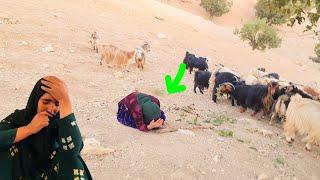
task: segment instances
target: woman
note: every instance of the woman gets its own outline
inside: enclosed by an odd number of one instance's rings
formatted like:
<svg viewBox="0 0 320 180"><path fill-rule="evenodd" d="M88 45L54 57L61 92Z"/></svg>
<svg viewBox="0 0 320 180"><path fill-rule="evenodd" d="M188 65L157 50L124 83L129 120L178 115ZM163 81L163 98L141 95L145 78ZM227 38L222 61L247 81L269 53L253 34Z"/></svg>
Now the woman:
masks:
<svg viewBox="0 0 320 180"><path fill-rule="evenodd" d="M139 129L141 131L145 131L145 132L149 130L158 128L162 126L166 118L163 111L160 108L160 103L158 99L150 95L145 94L137 92L133 92L127 96L118 103L118 107L117 118L119 122L125 125L130 127Z"/></svg>
<svg viewBox="0 0 320 180"><path fill-rule="evenodd" d="M57 179L61 180L86 179L92 179L89 171L85 163L81 157L80 152L83 146L82 138L73 113L70 100L65 83L56 77L50 76L41 79L37 82L32 91L25 109L16 111L0 122L0 179L5 180L28 179L26 180L43 179Z"/></svg>

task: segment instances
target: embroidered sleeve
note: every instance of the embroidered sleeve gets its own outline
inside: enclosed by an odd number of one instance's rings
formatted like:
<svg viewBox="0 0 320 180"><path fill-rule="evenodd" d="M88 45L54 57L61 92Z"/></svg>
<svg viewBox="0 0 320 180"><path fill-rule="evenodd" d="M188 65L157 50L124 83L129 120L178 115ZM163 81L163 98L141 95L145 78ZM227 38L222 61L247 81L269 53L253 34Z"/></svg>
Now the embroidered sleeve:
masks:
<svg viewBox="0 0 320 180"><path fill-rule="evenodd" d="M73 113L59 120L58 121L58 125L59 131L58 129L59 141L58 139L59 145L59 151L63 152L62 154L69 156L72 156L79 155L83 145L82 139L80 131L76 122L76 119Z"/></svg>
<svg viewBox="0 0 320 180"><path fill-rule="evenodd" d="M1 123L0 121L0 150L8 149L9 147L13 145L15 138L16 138L17 128L12 128L12 127L9 122L2 121Z"/></svg>

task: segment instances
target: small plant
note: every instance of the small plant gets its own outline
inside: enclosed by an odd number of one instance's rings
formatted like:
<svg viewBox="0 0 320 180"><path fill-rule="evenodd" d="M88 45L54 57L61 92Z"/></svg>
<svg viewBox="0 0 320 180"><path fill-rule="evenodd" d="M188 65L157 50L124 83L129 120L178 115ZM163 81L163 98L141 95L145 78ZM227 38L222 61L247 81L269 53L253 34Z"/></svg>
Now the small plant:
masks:
<svg viewBox="0 0 320 180"><path fill-rule="evenodd" d="M178 115L183 118L187 117L187 114L183 112L182 112Z"/></svg>
<svg viewBox="0 0 320 180"><path fill-rule="evenodd" d="M280 158L276 158L274 161L275 166L283 165L282 166L286 163L284 163L284 159Z"/></svg>
<svg viewBox="0 0 320 180"><path fill-rule="evenodd" d="M165 93L165 91L160 89L155 89L153 93L158 96L166 94Z"/></svg>
<svg viewBox="0 0 320 180"><path fill-rule="evenodd" d="M221 16L226 13L230 11L230 9L232 6L232 1L222 0L201 0L201 2L200 6L201 6L209 13L211 17L214 16Z"/></svg>
<svg viewBox="0 0 320 180"><path fill-rule="evenodd" d="M208 116L208 117L205 122L211 123L215 126L219 126L225 123L226 122L230 122L228 123L234 124L236 120L222 113L218 113L212 112L206 116Z"/></svg>
<svg viewBox="0 0 320 180"><path fill-rule="evenodd" d="M316 55L316 57L313 56L311 57L308 58L310 59L314 62L316 63L320 63L320 43L316 44L316 46L314 47L314 51Z"/></svg>
<svg viewBox="0 0 320 180"><path fill-rule="evenodd" d="M220 130L218 134L223 137L233 137L233 131L229 130Z"/></svg>
<svg viewBox="0 0 320 180"><path fill-rule="evenodd" d="M225 121L223 119L219 118L215 119L212 121L212 123L214 126L218 126L222 125Z"/></svg>
<svg viewBox="0 0 320 180"><path fill-rule="evenodd" d="M193 121L193 125L200 125L200 123L198 121L198 116L196 116Z"/></svg>

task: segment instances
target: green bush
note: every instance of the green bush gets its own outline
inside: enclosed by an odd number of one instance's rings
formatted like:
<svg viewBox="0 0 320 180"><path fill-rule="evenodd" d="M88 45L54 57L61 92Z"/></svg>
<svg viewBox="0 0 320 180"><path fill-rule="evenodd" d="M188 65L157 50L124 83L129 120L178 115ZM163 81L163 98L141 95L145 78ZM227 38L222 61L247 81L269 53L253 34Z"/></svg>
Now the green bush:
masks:
<svg viewBox="0 0 320 180"><path fill-rule="evenodd" d="M201 0L201 4L200 5L209 13L211 17L214 16L221 16L226 13L230 11L230 9L232 6L232 1L222 0Z"/></svg>
<svg viewBox="0 0 320 180"><path fill-rule="evenodd" d="M255 7L256 11L255 16L261 19L266 18L268 24L270 25L275 24L277 25L285 23L289 17L289 14L284 14L284 11L280 11L280 9L278 5L272 0L258 0L258 1Z"/></svg>
<svg viewBox="0 0 320 180"><path fill-rule="evenodd" d="M254 51L256 49L261 50L265 50L266 48L270 49L279 47L281 43L281 40L278 36L276 30L267 24L266 19L260 19L249 22L248 22L240 29L242 30L236 29L234 33L240 36L241 40L245 41L249 40L249 45L251 46Z"/></svg>

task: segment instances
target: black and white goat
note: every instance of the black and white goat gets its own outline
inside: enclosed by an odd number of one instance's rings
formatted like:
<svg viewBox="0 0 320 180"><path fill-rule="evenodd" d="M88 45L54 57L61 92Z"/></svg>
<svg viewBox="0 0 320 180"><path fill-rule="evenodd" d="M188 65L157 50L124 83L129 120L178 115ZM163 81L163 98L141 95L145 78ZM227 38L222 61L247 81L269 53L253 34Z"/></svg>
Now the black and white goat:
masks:
<svg viewBox="0 0 320 180"><path fill-rule="evenodd" d="M150 52L150 45L146 42L140 47L136 48L134 58L136 63L138 67L139 70L140 66L142 70L144 67L144 65L146 61L146 53L149 52Z"/></svg>

